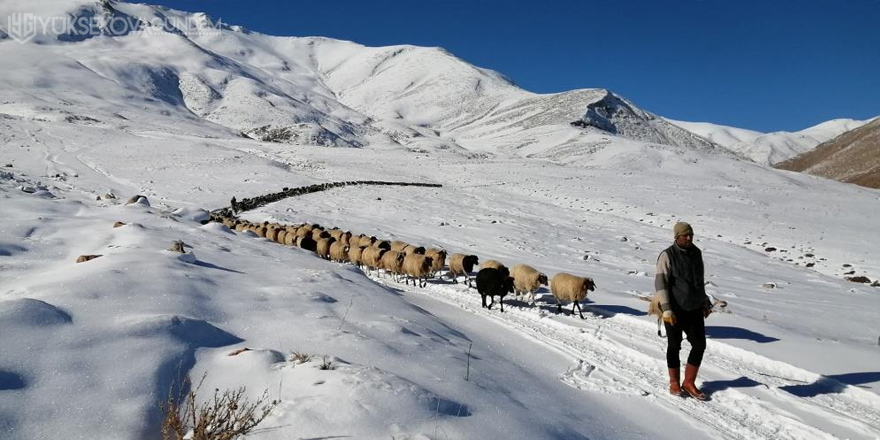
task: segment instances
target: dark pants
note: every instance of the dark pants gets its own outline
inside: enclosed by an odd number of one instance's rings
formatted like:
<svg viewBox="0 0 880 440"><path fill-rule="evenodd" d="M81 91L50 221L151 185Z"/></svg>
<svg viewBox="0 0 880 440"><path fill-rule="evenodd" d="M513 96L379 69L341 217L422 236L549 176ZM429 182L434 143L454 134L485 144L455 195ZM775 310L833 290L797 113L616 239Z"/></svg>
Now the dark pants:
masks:
<svg viewBox="0 0 880 440"><path fill-rule="evenodd" d="M676 325L674 326L665 323L668 343L667 354L667 364L668 368L680 368L680 364L679 353L681 348L682 336L683 331L686 335L688 340L692 347L687 360L688 364L696 366L700 366L706 346L705 327L705 320L702 309L691 311L685 311L679 310L674 312L676 319Z"/></svg>

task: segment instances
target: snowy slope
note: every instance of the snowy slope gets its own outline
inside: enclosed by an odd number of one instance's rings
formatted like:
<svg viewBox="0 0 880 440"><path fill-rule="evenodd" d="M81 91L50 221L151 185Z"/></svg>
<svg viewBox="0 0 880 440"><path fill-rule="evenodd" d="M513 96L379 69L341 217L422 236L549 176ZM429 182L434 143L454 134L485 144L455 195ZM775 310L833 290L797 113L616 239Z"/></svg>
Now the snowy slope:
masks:
<svg viewBox="0 0 880 440"><path fill-rule="evenodd" d="M849 274L880 278L875 219L880 217L877 191L765 167L737 158L600 88L537 96L517 88L500 75L464 64L440 48L373 48L323 38L276 38L225 26L219 34L106 35L66 43L50 37L38 45L0 39L0 55L10 68L0 79L0 419L2 439L159 439L159 404L182 376L207 377L202 390L246 388L251 399L265 392L280 403L252 438L564 439L876 439L880 434L879 288L844 280ZM443 188L347 187L273 203L242 215L252 221L311 222L535 267L551 275L563 271L594 277L598 287L585 304L585 320L562 313L544 287L535 306L507 297L504 311L481 309L476 292L442 279L419 289L218 225L201 225L205 211L225 206L231 196L252 197L291 187L342 180L384 180L441 183ZM709 293L730 305L707 320L709 347L700 380L712 399L704 404L666 394L664 343L638 297L652 293L655 256L671 243L671 225L681 219L692 222L705 255ZM142 5L111 3L116 13L146 18L184 13ZM85 14L104 11L102 4L46 1L47 10ZM285 134L284 142L266 142L241 136L240 132ZM175 239L187 243L187 255L167 251ZM150 205L122 203L134 194L146 195ZM422 70L419 59L437 63L441 72ZM73 262L82 254L104 255L84 263ZM313 355L309 362L297 362L293 353ZM336 369L320 370L325 357Z"/></svg>
<svg viewBox="0 0 880 440"><path fill-rule="evenodd" d="M671 123L707 139L736 153L745 156L759 164L772 165L794 157L811 150L821 143L828 141L847 131L857 128L868 122L849 119L835 119L824 122L797 132L787 132L783 131L767 133L703 122L690 122L665 119Z"/></svg>

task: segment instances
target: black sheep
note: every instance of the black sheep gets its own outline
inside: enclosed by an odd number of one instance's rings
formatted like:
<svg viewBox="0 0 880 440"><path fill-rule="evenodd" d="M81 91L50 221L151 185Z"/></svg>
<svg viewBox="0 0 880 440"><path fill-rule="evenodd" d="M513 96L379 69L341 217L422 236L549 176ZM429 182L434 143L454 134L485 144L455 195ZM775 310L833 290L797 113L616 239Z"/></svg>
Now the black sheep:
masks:
<svg viewBox="0 0 880 440"><path fill-rule="evenodd" d="M482 307L490 309L494 302L494 296L499 296L499 301L501 304L501 312L503 312L503 298L509 293L514 293L514 279L509 276L509 271L505 268L500 269L490 268L486 268L479 271L476 278L477 289L481 296L482 303ZM486 301L486 296L490 297L491 303L487 306Z"/></svg>

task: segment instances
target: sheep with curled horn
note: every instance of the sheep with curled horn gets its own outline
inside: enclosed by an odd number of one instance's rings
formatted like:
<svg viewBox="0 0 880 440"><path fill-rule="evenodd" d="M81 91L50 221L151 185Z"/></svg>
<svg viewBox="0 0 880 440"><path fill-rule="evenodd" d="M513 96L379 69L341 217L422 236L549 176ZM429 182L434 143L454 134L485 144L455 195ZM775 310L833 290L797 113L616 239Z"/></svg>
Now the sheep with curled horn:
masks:
<svg viewBox="0 0 880 440"><path fill-rule="evenodd" d="M547 275L538 271L532 267L524 264L520 264L513 267L511 274L514 279L514 292L519 300L521 294L530 305L534 305L535 300L534 295L537 290L542 286L548 286L548 279Z"/></svg>
<svg viewBox="0 0 880 440"><path fill-rule="evenodd" d="M557 302L558 313L562 313L562 301L569 301L573 303L572 313L573 315L576 307L581 318L583 318L579 302L587 298L588 291L595 291L595 283L591 278L581 277L566 273L561 272L554 275L550 284L552 294Z"/></svg>
<svg viewBox="0 0 880 440"><path fill-rule="evenodd" d="M432 258L421 254L412 253L410 254L406 254L403 261L402 271L406 278L406 284L408 285L410 279L413 279L413 285L422 288L426 287L428 277L431 276L432 270Z"/></svg>
<svg viewBox="0 0 880 440"><path fill-rule="evenodd" d="M468 255L455 253L450 257L449 266L449 270L448 272L454 284L457 283L456 277L460 275L464 275L466 279L466 283L470 288L471 284L470 272L471 273L475 267L479 262L477 255Z"/></svg>

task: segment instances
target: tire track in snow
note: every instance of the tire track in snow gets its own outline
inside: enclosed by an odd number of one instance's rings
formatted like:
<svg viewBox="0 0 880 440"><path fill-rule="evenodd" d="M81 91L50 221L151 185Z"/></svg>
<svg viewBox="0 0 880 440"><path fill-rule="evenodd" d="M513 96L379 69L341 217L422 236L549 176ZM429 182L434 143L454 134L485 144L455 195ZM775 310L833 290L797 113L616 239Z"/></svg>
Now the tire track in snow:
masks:
<svg viewBox="0 0 880 440"><path fill-rule="evenodd" d="M631 343L654 348L661 353L665 353L665 341L656 337L654 324L635 319L607 318L588 313L585 320L557 319L558 315L527 307L506 306L504 315L496 309L490 311L482 308L477 293L460 285L430 284L423 290L370 275L375 282L410 293L429 296L485 317L556 349L578 361L576 366L561 375L560 380L576 388L598 392L641 395L659 404L682 412L702 427L714 429L723 438L740 440L763 439L834 439L838 437L813 424L806 423L796 414L780 407L778 400L826 424L838 425L867 438L880 438L880 396L832 381L839 389L802 397L786 391L783 387L810 384L810 380L821 376L791 365L765 358L757 354L712 340L708 341L711 354L704 359L703 367L741 376L766 388L768 395L758 398L733 388L716 391L708 403L673 396L665 392L668 382L665 373L665 358L658 358L603 335L606 331L613 336L630 338ZM788 379L782 375L805 379Z"/></svg>

